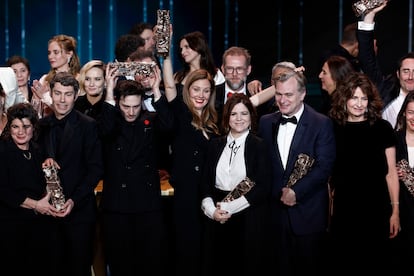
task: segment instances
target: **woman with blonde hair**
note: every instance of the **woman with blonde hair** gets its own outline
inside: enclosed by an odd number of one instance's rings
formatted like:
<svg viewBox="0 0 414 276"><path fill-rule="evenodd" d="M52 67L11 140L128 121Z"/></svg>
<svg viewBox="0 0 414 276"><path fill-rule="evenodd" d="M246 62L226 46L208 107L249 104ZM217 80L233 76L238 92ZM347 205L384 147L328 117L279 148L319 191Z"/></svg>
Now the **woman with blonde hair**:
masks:
<svg viewBox="0 0 414 276"><path fill-rule="evenodd" d="M91 60L84 65L80 70L79 79L80 88L79 95L75 103L75 108L85 114L97 120L102 108L102 104L105 99L105 73L106 67L103 61L97 60Z"/></svg>
<svg viewBox="0 0 414 276"><path fill-rule="evenodd" d="M51 104L51 98L49 93L50 89L49 84L50 80L55 76L57 72L69 72L78 79L81 66L79 58L76 50L77 42L75 38L71 36L63 34L59 34L52 37L48 42L48 59L51 67L48 73L43 75L39 80L34 80L31 88L33 93L44 103L49 107ZM46 106L42 105L43 110Z"/></svg>

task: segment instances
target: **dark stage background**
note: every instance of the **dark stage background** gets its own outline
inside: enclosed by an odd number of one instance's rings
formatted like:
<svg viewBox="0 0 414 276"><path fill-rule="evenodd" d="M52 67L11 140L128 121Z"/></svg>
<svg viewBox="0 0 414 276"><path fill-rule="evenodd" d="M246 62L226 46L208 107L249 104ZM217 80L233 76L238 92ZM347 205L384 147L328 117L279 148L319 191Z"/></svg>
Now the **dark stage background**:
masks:
<svg viewBox="0 0 414 276"><path fill-rule="evenodd" d="M172 0L168 1L156 0L139 1L117 0L0 0L0 62L4 63L7 57L15 54L22 55L29 59L32 69L32 80L38 78L50 69L47 57L47 42L54 34L63 33L74 36L78 41L78 51L82 65L91 59L100 59L107 62L113 60L115 42L120 35L127 33L133 24L143 21L155 23L157 9L170 9L174 31L173 49L174 57L178 54L177 47L178 40L184 33L200 30L207 36L217 64L221 66L221 56L225 49L234 45L242 46L248 49L252 55L253 72L251 76L264 82L265 86L269 85L272 66L278 61L289 60L298 65L304 65L309 82L308 99L315 105L320 92L318 76L320 70L319 57L322 51L336 45L340 39L342 30L345 25L357 20L351 9L352 0L334 0L326 1L304 0L257 0L253 1L221 0ZM378 40L380 62L385 72L389 73L395 70L395 64L399 57L412 50L413 35L412 24L413 0L392 0L388 5L377 17L376 35ZM181 66L175 61L175 69Z"/></svg>

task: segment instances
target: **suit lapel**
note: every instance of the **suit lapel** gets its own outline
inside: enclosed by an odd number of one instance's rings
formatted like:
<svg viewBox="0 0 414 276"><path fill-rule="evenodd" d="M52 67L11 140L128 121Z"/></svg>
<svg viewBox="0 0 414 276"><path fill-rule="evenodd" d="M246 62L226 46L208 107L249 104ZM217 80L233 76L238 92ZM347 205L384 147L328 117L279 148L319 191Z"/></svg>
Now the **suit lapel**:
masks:
<svg viewBox="0 0 414 276"><path fill-rule="evenodd" d="M300 153L298 149L303 142L304 144L303 138L306 132L307 126L308 128L307 118L307 116L308 118L306 106L301 117L299 121L298 122L290 147L286 169L287 170L291 171L292 170L298 156L296 156Z"/></svg>
<svg viewBox="0 0 414 276"><path fill-rule="evenodd" d="M275 115L274 121L272 124L272 131L273 147L276 154L277 159L279 163L279 165L283 170L283 166L280 154L279 145L278 147L277 139L280 123L281 116L282 116L280 112L277 112Z"/></svg>

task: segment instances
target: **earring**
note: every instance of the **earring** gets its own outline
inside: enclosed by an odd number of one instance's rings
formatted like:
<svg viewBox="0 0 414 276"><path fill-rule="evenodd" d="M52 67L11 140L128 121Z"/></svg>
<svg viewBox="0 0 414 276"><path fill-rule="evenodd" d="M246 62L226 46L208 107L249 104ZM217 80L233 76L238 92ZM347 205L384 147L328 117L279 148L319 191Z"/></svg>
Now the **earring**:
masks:
<svg viewBox="0 0 414 276"><path fill-rule="evenodd" d="M68 59L67 63L69 64L71 60L71 57L68 57Z"/></svg>

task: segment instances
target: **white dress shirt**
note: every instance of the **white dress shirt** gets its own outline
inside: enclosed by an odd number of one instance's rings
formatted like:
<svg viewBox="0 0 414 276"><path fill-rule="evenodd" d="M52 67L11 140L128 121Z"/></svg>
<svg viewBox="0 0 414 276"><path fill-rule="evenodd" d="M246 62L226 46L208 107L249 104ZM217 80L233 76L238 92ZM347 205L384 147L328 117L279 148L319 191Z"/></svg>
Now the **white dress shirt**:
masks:
<svg viewBox="0 0 414 276"><path fill-rule="evenodd" d="M220 190L229 191L233 190L237 184L241 182L246 176L246 170L244 154L245 146L245 141L249 133L247 130L244 134L237 138L234 138L230 133L227 137L227 142L216 167L216 182L215 187ZM244 195L230 202L221 202L221 209L227 211L232 214L240 211L250 206ZM216 207L212 199L209 197L202 200L202 209L207 216L213 219L213 215Z"/></svg>
<svg viewBox="0 0 414 276"><path fill-rule="evenodd" d="M290 150L291 143L296 130L297 124L289 123L289 122L283 125L281 124L280 123L277 138L277 143L279 150L282 162L284 168L286 168L286 166ZM304 109L303 104L302 105L302 106L297 113L291 117L295 116L298 122L300 122L299 121Z"/></svg>
<svg viewBox="0 0 414 276"><path fill-rule="evenodd" d="M406 96L406 95L400 88L400 91L399 96L392 101L386 106L382 112L382 118L390 122L393 128L395 127L398 115Z"/></svg>

